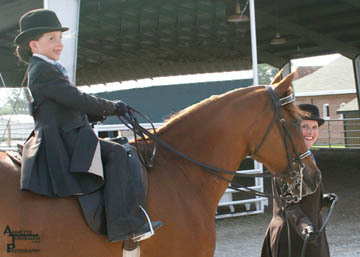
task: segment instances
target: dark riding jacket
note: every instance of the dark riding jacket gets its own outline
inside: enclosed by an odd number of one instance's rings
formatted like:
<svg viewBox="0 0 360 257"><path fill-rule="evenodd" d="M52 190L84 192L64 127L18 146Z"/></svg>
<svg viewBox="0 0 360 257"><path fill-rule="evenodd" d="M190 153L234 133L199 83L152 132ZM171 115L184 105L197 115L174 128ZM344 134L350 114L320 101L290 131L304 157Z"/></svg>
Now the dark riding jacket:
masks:
<svg viewBox="0 0 360 257"><path fill-rule="evenodd" d="M23 164L21 170L21 189L32 191L36 193L53 197L57 196L64 197L72 195L86 194L92 192L101 187L104 183L103 176L89 172L98 142L98 138L89 124L88 116L99 118L105 116L114 115L115 109L114 103L108 100L89 95L78 90L54 65L34 56L30 58L28 78L28 85L34 101L31 106L35 124L35 128L25 143L23 153Z"/></svg>
<svg viewBox="0 0 360 257"><path fill-rule="evenodd" d="M304 242L304 238L302 232L305 227L311 224L315 226L315 230L318 231L322 225L322 220L320 211L324 204L323 199L322 185L319 186L316 192L303 198L299 203L294 203L286 205L281 201L279 197L282 193L283 187L283 182L278 178L273 178L272 185L274 198L273 203L273 217L267 229L262 248L261 257L288 257L288 236L287 219L289 221L292 257L300 257ZM314 242L307 245L305 257L328 257L330 256L328 244L324 228L320 237Z"/></svg>

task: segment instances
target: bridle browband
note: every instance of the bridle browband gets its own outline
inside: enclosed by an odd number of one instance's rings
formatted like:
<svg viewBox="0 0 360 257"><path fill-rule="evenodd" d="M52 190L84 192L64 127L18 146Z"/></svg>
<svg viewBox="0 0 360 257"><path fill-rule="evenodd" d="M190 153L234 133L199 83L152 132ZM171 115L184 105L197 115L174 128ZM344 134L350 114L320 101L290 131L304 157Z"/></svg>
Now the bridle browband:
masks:
<svg viewBox="0 0 360 257"><path fill-rule="evenodd" d="M280 108L295 101L295 96L292 94L284 98L278 99L276 94L271 87L267 86L267 91L269 94L271 99L274 112L274 116L260 143L252 154L253 157L260 149L267 137L274 124L277 123L284 133L281 133L284 144L286 149L288 161L288 168L281 174L276 175L264 173L260 174L240 174L235 172L213 167L201 162L194 160L171 146L157 136L155 128L153 126L153 133L140 126L136 118L136 113L152 124L152 123L148 117L131 107L128 107L128 111L126 115L118 117L128 128L134 132L136 146L137 146L137 134L141 137L145 143L146 148L149 158L141 157L138 147L136 147L139 157L144 166L148 167L152 167L156 150L156 146L157 144L172 152L176 155L198 166L203 168L212 175L232 184L228 187L238 191L253 194L259 196L273 198L273 196L250 188L233 182L219 173L227 174L240 177L273 177L292 178L293 182L288 185L287 195L279 196L289 202L297 202L301 200L302 196L303 170L305 166L301 160L311 155L310 150L300 155L296 150L295 145L287 128L285 119ZM148 147L147 141L144 135L148 136L155 143L152 153L147 149ZM292 158L289 151L289 147L287 141L288 137L296 157ZM296 196L293 190L299 186L300 195ZM297 163L300 170L293 170L291 166ZM245 188L243 190L236 188L239 187ZM288 170L289 174L285 174Z"/></svg>

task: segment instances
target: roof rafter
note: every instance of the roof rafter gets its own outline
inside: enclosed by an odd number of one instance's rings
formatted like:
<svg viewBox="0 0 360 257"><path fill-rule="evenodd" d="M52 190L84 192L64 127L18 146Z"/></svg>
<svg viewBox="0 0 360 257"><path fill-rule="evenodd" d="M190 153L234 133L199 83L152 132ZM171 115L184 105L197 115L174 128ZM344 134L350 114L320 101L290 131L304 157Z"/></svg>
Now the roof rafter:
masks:
<svg viewBox="0 0 360 257"><path fill-rule="evenodd" d="M279 19L278 25L278 29L283 33L294 34L302 37L306 37L326 49L334 51L334 49L341 54L347 57L352 59L356 57L360 53L360 49L331 37L310 29L301 25L296 24L288 21L283 18L273 16L264 12L259 10L258 15L260 22L266 23L269 20L274 20Z"/></svg>

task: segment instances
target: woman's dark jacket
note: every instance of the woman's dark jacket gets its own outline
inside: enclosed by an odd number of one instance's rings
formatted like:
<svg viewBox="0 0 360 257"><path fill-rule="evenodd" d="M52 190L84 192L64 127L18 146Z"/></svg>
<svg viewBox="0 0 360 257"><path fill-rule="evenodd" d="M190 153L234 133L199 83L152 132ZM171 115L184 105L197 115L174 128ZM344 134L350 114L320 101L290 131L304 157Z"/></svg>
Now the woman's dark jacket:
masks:
<svg viewBox="0 0 360 257"><path fill-rule="evenodd" d="M299 203L286 205L281 201L279 199L283 189L283 182L278 178L273 178L272 185L274 198L273 203L273 217L267 229L262 249L261 257L288 257L288 232L286 218L289 222L291 243L291 249L292 257L300 257L304 241L304 236L301 234L305 227L311 224L315 226L315 230L318 231L322 225L322 219L320 213L321 208L324 206L322 188L321 184L316 191L316 192L303 198ZM325 228L318 239L314 242L308 244L306 250L306 257L330 257L329 248L325 232Z"/></svg>
<svg viewBox="0 0 360 257"><path fill-rule="evenodd" d="M31 57L29 65L28 86L34 100L32 104L32 113L35 123L35 127L24 146L23 157L23 163L21 171L21 189L30 190L36 193L53 197L57 196L64 197L72 195L90 193L102 186L104 182L102 177L89 173L89 169L99 140L89 124L88 116L99 117L114 115L115 109L114 103L105 99L98 98L79 91L54 65L36 57Z"/></svg>

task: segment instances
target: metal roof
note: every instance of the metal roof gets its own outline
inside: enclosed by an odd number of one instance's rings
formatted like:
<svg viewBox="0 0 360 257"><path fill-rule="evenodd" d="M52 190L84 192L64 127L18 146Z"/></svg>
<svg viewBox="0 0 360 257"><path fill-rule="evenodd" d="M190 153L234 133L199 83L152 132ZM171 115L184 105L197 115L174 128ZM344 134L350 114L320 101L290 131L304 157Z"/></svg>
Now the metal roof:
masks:
<svg viewBox="0 0 360 257"><path fill-rule="evenodd" d="M297 96L312 95L326 95L331 94L352 93L356 93L356 88L354 72L353 65L351 60L345 57L341 56L331 62L325 66L317 70L311 74L301 78L293 82L294 88Z"/></svg>
<svg viewBox="0 0 360 257"><path fill-rule="evenodd" d="M235 12L236 0L154 0L150 1L140 0L81 0L78 48L77 71L77 85L83 85L162 76L251 69L250 28L248 23L231 23L226 20ZM255 0L258 55L259 63L267 63L276 67L284 65L289 59L335 53L339 53L353 60L360 52L360 0ZM28 10L42 6L42 0L1 0L0 19L0 71L8 86L19 86L25 66L19 64L14 55L13 39L18 29L17 22L21 14ZM286 43L279 45L269 44L277 32L286 39ZM239 0L241 8L246 6L246 0Z"/></svg>

